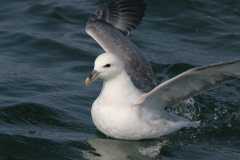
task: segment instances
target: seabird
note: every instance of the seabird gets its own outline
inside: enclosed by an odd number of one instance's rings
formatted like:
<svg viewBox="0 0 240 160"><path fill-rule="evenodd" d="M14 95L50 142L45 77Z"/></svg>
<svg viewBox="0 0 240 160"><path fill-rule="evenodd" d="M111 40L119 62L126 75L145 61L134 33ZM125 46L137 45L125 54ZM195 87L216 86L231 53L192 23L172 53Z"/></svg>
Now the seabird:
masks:
<svg viewBox="0 0 240 160"><path fill-rule="evenodd" d="M168 106L174 106L180 102L185 100L206 90L215 87L224 82L235 79L240 78L240 60L228 62L224 62L191 69L181 74L158 85L157 84L150 64L143 54L131 41L126 38L132 31L136 29L143 17L147 6L144 0L109 0L111 1L102 5L90 16L86 26L86 32L95 39L106 52L100 55L96 58L93 71L86 80L87 85L99 78L103 79L103 86L100 94L93 104L91 111L93 121L96 127L103 133L108 136L119 139L134 140L151 138L155 138L178 130L184 127L197 127L200 122L193 122L167 112L164 108Z"/></svg>

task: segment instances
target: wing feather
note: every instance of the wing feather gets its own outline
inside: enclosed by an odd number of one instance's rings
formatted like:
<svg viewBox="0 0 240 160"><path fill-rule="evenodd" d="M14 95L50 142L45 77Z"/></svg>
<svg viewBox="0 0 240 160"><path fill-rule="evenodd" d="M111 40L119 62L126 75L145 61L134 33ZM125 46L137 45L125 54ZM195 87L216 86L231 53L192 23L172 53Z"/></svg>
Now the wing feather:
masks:
<svg viewBox="0 0 240 160"><path fill-rule="evenodd" d="M224 82L236 79L240 77L240 60L235 61L214 64L202 67L194 68L187 71L161 84L148 93L146 93L141 96L136 100L135 105L140 105L145 103L152 104L159 106L158 104L162 104L161 108L165 108L167 106L173 106L176 104L204 91L215 87Z"/></svg>
<svg viewBox="0 0 240 160"><path fill-rule="evenodd" d="M95 12L90 18L90 20L93 15L93 17L97 16L99 21L107 22L108 23L113 26L121 32L125 36L129 35L130 33L138 27L144 15L144 11L146 10L146 3L141 0L111 0L111 1L99 7ZM122 15L126 15L129 19L129 17L133 19L135 20L133 21L129 21L128 25L124 24L126 21L125 17L122 17Z"/></svg>

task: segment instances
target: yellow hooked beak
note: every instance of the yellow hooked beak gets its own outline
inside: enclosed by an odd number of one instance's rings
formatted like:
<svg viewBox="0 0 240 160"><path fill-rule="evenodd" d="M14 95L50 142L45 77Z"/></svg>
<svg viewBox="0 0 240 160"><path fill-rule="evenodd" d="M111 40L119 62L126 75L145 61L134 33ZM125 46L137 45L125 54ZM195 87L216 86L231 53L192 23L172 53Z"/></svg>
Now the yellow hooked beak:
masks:
<svg viewBox="0 0 240 160"><path fill-rule="evenodd" d="M88 76L85 82L86 85L89 85L91 82L90 76L89 78Z"/></svg>
<svg viewBox="0 0 240 160"><path fill-rule="evenodd" d="M85 84L88 85L94 81L99 78L100 74L101 73L95 70L93 70L90 74L88 78L87 76L87 80L86 78Z"/></svg>

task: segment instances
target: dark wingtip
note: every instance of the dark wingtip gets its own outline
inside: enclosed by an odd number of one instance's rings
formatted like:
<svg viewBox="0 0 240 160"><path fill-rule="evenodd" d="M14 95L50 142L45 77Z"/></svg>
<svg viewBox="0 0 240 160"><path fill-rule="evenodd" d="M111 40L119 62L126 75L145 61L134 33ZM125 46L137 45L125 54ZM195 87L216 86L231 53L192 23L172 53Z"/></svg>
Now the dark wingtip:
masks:
<svg viewBox="0 0 240 160"><path fill-rule="evenodd" d="M142 0L111 0L111 1L100 6L90 18L89 20L94 21L101 21L109 24L113 26L121 32L124 36L128 35L138 27L144 15L144 13L146 9L147 4Z"/></svg>

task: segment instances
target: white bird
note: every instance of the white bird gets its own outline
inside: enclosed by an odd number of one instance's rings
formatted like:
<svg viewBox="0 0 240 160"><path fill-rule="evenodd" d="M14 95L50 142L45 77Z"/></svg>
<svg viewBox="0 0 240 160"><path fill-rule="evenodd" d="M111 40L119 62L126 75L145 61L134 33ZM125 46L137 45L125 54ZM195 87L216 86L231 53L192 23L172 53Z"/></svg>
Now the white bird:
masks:
<svg viewBox="0 0 240 160"><path fill-rule="evenodd" d="M150 64L139 49L125 37L138 26L144 14L146 4L141 0L130 1L124 0L112 0L98 8L96 12L90 17L85 30L102 46L107 53L101 54L95 61L94 70L86 80L87 85L99 78L103 79L103 86L100 94L93 104L91 112L93 121L96 127L102 132L108 136L120 139L134 140L151 138L155 138L178 130L184 127L197 127L199 122L192 122L181 117L168 113L164 108L167 106L172 106L197 94L214 87L226 81L232 80L240 77L240 60L215 64L212 64L208 66L191 69L157 86L153 74Z"/></svg>

